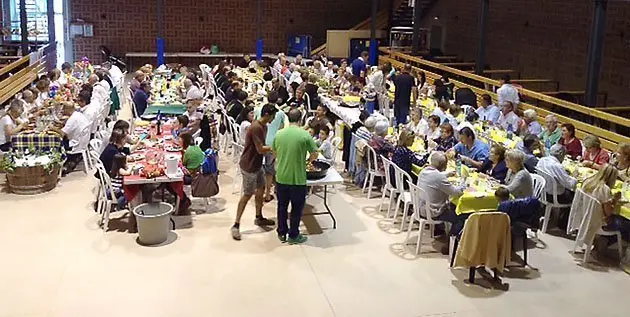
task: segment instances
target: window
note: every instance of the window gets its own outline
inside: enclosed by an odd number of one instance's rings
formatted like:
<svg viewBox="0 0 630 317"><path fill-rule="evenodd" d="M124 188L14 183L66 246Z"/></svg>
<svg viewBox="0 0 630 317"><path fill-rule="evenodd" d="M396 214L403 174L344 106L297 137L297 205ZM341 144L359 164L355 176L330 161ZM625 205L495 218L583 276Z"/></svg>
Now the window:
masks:
<svg viewBox="0 0 630 317"><path fill-rule="evenodd" d="M26 0L27 26L29 35L28 39L32 41L48 41L48 28L47 5L47 0ZM21 40L20 19L20 0L10 0L10 27L11 31L10 40Z"/></svg>

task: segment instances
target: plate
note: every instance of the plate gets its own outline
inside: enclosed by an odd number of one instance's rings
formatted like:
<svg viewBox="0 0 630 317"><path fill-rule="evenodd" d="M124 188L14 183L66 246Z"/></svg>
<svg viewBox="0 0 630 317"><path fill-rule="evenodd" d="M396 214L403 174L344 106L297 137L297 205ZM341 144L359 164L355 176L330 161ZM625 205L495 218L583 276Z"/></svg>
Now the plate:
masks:
<svg viewBox="0 0 630 317"><path fill-rule="evenodd" d="M145 155L143 154L139 154L133 154L129 155L130 161L131 162L139 161L145 159Z"/></svg>
<svg viewBox="0 0 630 317"><path fill-rule="evenodd" d="M173 136L171 135L167 135L162 138L165 140L172 140L173 138Z"/></svg>
<svg viewBox="0 0 630 317"><path fill-rule="evenodd" d="M183 149L181 147L177 146L168 145L164 147L164 151L165 150L168 152L179 152Z"/></svg>
<svg viewBox="0 0 630 317"><path fill-rule="evenodd" d="M152 120L156 119L157 115L155 114L145 114L147 115L143 115L140 117L144 120Z"/></svg>

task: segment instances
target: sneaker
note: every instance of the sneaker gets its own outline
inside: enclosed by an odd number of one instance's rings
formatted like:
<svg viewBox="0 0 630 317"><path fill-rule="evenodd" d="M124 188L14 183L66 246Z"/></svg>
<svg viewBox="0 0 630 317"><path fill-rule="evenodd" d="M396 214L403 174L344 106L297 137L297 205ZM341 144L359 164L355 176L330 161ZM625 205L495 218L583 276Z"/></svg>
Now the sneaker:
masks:
<svg viewBox="0 0 630 317"><path fill-rule="evenodd" d="M283 243L287 242L287 238L286 234L284 235L279 234L277 235L279 240Z"/></svg>
<svg viewBox="0 0 630 317"><path fill-rule="evenodd" d="M232 228L231 226L231 234L233 239L239 241L241 240L241 236L239 228L233 226Z"/></svg>
<svg viewBox="0 0 630 317"><path fill-rule="evenodd" d="M258 216L255 220L255 225L263 227L264 226L274 226L275 224L276 223L272 220L262 217L258 218Z"/></svg>
<svg viewBox="0 0 630 317"><path fill-rule="evenodd" d="M287 239L288 243L292 245L296 244L300 244L305 242L307 241L307 237L302 235L303 234L299 234L296 238L290 238L290 237Z"/></svg>

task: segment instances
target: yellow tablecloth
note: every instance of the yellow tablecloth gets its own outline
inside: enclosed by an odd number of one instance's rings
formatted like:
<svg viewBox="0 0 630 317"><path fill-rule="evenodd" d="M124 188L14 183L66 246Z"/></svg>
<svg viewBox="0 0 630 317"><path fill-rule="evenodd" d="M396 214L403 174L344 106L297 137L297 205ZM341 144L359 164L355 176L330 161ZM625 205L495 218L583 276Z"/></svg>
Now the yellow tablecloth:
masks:
<svg viewBox="0 0 630 317"><path fill-rule="evenodd" d="M344 103L351 104L356 104L360 103L360 98L361 98L360 96L345 95L342 99Z"/></svg>

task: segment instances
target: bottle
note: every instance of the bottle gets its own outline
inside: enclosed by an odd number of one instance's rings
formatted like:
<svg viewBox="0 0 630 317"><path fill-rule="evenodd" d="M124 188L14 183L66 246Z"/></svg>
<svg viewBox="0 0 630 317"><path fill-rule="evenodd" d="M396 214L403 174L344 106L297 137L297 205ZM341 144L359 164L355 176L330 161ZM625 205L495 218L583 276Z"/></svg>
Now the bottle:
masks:
<svg viewBox="0 0 630 317"><path fill-rule="evenodd" d="M511 123L509 125L508 123L507 132L507 138L508 140L512 140L513 136L513 127Z"/></svg>
<svg viewBox="0 0 630 317"><path fill-rule="evenodd" d="M461 159L459 155L457 155L456 158L456 171L457 175L461 177L462 173L462 163Z"/></svg>
<svg viewBox="0 0 630 317"><path fill-rule="evenodd" d="M158 110L157 117L156 116L157 122L157 135L161 135L161 110Z"/></svg>

